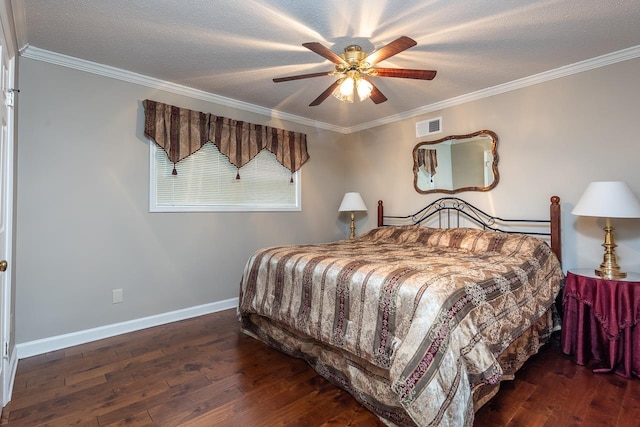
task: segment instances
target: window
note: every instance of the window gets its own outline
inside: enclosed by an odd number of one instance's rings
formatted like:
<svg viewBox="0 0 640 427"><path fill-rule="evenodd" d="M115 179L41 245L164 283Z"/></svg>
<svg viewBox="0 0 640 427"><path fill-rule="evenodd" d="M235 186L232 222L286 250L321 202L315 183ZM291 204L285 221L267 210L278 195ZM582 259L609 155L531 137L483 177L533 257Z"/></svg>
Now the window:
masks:
<svg viewBox="0 0 640 427"><path fill-rule="evenodd" d="M176 165L177 175L172 174L174 164L170 162L165 152L150 140L150 212L248 211L301 211L300 183L301 177L300 171L293 174L276 160L276 156L267 150L262 150L250 161L238 170L211 142L207 142L200 150L182 160ZM241 179L235 179L238 173Z"/></svg>

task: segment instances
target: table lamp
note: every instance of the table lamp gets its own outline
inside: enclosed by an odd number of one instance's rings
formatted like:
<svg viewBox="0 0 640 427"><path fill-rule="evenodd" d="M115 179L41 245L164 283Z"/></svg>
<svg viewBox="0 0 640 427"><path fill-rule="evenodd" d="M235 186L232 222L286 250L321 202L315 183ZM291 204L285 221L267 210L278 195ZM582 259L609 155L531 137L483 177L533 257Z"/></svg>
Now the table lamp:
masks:
<svg viewBox="0 0 640 427"><path fill-rule="evenodd" d="M605 237L603 245L605 252L600 268L595 270L595 274L606 279L618 279L627 277L627 273L620 271L615 252L616 245L613 236L613 228L611 224L611 218L640 218L640 202L625 182L591 182L572 211L573 215L605 218Z"/></svg>
<svg viewBox="0 0 640 427"><path fill-rule="evenodd" d="M338 210L340 212L350 212L350 234L349 238L355 238L355 211L368 211L360 194L356 192L346 192Z"/></svg>

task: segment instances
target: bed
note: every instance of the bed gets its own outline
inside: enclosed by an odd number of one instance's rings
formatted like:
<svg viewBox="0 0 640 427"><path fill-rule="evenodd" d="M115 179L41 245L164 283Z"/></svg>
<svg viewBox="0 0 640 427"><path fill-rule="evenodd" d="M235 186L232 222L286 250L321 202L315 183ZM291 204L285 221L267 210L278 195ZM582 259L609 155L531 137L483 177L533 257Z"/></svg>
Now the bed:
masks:
<svg viewBox="0 0 640 427"><path fill-rule="evenodd" d="M409 216L385 216L382 201L378 205L378 227L356 238L325 244L272 247L256 251L247 262L241 282L238 314L243 332L289 355L305 359L319 374L345 390L388 425L413 426L441 425L468 426L473 424L474 413L498 391L500 381L511 379L522 364L545 344L559 325L554 303L563 281L560 259L560 214L559 197L551 198L550 220L509 220L489 215L458 198L444 197Z"/></svg>

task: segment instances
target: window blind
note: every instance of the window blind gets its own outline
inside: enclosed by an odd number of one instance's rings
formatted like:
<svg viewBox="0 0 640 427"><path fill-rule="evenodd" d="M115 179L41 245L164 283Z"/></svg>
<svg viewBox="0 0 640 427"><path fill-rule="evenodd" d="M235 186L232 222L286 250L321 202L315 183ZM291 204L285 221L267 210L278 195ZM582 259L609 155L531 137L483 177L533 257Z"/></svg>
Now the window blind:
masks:
<svg viewBox="0 0 640 427"><path fill-rule="evenodd" d="M295 173L291 183L291 171L280 164L275 155L267 150L262 150L251 160L238 170L211 142L207 142L201 149L179 162L177 175L172 174L174 165L163 151L151 143L151 203L150 210L155 212L198 211L261 211L300 210L300 171ZM236 179L238 173L242 179Z"/></svg>

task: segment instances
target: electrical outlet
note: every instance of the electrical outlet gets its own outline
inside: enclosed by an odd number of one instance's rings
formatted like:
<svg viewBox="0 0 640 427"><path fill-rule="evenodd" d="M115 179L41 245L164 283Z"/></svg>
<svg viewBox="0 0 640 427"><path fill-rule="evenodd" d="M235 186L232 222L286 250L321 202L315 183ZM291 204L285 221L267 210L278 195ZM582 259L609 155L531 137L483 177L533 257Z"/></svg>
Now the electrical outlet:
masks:
<svg viewBox="0 0 640 427"><path fill-rule="evenodd" d="M123 301L123 289L114 289L112 292L112 300L113 304L122 303Z"/></svg>

